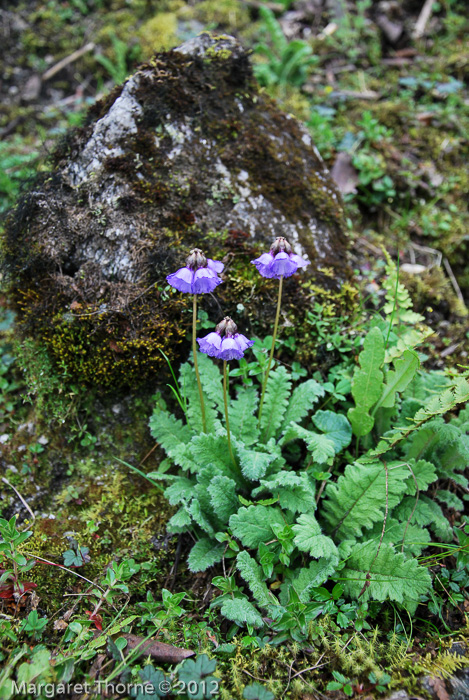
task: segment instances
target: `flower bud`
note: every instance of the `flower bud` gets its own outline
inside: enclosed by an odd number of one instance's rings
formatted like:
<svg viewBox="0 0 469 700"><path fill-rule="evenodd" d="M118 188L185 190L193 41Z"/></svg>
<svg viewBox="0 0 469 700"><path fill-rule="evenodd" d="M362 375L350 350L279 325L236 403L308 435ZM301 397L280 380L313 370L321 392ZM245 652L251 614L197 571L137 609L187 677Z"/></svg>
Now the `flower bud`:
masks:
<svg viewBox="0 0 469 700"><path fill-rule="evenodd" d="M289 255L292 251L292 248L288 241L283 237L277 237L272 245L270 249L270 253L274 256L280 252L285 252Z"/></svg>
<svg viewBox="0 0 469 700"><path fill-rule="evenodd" d="M237 326L233 320L229 317L226 317L226 326L225 333L226 337L231 337L237 333Z"/></svg>
<svg viewBox="0 0 469 700"><path fill-rule="evenodd" d="M207 266L207 260L205 256L201 250L196 248L191 250L189 255L186 261L186 267L194 271Z"/></svg>

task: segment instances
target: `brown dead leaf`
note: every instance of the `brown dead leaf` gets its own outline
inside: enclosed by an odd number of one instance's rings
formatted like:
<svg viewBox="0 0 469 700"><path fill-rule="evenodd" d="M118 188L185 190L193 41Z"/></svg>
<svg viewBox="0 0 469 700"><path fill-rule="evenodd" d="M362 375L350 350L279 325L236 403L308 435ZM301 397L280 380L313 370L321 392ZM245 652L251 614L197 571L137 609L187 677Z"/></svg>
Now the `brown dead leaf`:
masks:
<svg viewBox="0 0 469 700"><path fill-rule="evenodd" d="M358 182L358 173L352 164L352 160L349 154L342 152L338 155L331 172L331 175L342 194L355 193Z"/></svg>
<svg viewBox="0 0 469 700"><path fill-rule="evenodd" d="M178 663L187 658L194 656L195 652L191 650L177 647L153 640L148 640L139 648L145 655L149 655L159 663ZM125 637L128 643L126 650L130 651L140 644L144 638L136 635L128 634L123 634L118 636Z"/></svg>
<svg viewBox="0 0 469 700"><path fill-rule="evenodd" d="M445 684L443 680L436 677L432 677L428 679L428 683L433 692L433 696L439 700L451 700L446 688Z"/></svg>

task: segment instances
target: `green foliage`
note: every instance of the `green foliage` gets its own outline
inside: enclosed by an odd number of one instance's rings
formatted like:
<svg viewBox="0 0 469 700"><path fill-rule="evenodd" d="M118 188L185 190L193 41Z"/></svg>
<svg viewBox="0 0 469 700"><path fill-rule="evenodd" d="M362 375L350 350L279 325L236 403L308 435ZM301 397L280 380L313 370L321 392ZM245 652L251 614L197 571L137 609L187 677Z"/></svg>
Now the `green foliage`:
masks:
<svg viewBox="0 0 469 700"><path fill-rule="evenodd" d="M275 85L292 85L300 88L306 81L311 68L318 63L318 58L314 56L310 45L304 41L298 40L288 42L283 33L281 26L270 9L260 5L259 12L263 21L266 32L269 36L269 45L265 43L260 43L255 46L255 52L266 58L266 62L254 64L254 72L260 84L267 87Z"/></svg>
<svg viewBox="0 0 469 700"><path fill-rule="evenodd" d="M183 473L162 472L157 477L168 482L165 493L170 503L180 507L169 523L170 532L191 532L196 541L188 557L189 570L199 572L232 559L232 573L213 579L221 594L211 603L225 618L251 633L268 622L279 640L286 635L298 641L307 639L308 625L319 615L332 610L339 627L365 625L358 606L389 601L414 612L419 602L433 595L431 574L417 559L432 541L430 531L447 542L454 533L439 504L458 512L463 504L448 483L468 485L462 473L469 458L468 418L465 413L447 418L457 405L469 398L469 383L464 376L449 376L421 369L419 356L413 348L428 335L427 329L409 328L422 319L412 311L409 295L400 283L396 267L388 258L384 317L376 316L365 331L353 377L347 360L331 370L326 382L318 375L295 382L283 364L269 374L261 422L257 421L259 390L246 372L232 373L243 378L234 398L228 397L233 458L227 448L219 367L203 355L199 363L207 419L208 433L202 433L199 393L190 361L181 367L177 389L187 422L175 419L159 396L149 425L153 436ZM340 584L333 598L325 585L329 579ZM376 124L369 122L375 138L385 137ZM347 451L354 435L356 440L356 458ZM259 367L263 361L262 345L256 350ZM316 404L328 395L329 408ZM255 367L252 376L262 378L263 371Z"/></svg>

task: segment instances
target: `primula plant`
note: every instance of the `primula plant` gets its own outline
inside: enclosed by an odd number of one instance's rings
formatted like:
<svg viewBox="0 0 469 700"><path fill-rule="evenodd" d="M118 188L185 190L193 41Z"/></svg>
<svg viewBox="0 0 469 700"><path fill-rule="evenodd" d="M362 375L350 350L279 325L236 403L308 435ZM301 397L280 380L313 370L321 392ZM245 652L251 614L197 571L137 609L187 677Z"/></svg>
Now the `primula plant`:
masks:
<svg viewBox="0 0 469 700"><path fill-rule="evenodd" d="M253 343L238 332L233 320L225 317L211 334L197 340L202 354L181 365L177 392L185 419L175 417L159 394L150 424L152 434L169 456L167 462L149 478L167 481L165 496L178 509L168 523L170 533L190 533L195 542L187 558L190 571L201 572L222 563L213 582L221 593L212 603L234 626L270 631L278 641L291 636L299 642L307 638L312 621L323 613L335 614L338 626L362 628L371 601L389 601L414 613L420 602L434 600L431 559L421 554L433 542L446 554L459 554L464 535L456 536L466 523L457 519L464 506L456 491L469 485L463 473L469 458L469 409L456 410L469 399L468 376L424 370L416 348L429 334L422 317L412 311L409 295L399 281L397 268L388 257L384 286L386 302L381 315L376 315L362 338L358 358L346 357L324 377L317 371L312 378L296 371L296 383L283 363L272 369L279 323L283 279L309 263L294 253L286 240L279 237L268 252L253 261L262 276L279 279L279 296L269 359L254 376L260 384L244 381L228 390L227 362L241 359ZM450 522L446 516L448 509L455 513Z"/></svg>

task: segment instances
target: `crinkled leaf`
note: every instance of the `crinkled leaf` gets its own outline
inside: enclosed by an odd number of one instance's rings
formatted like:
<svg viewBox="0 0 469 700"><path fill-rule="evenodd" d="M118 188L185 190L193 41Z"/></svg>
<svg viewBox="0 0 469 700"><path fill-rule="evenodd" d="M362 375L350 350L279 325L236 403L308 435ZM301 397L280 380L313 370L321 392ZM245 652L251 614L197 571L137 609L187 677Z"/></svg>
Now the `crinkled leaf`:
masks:
<svg viewBox="0 0 469 700"><path fill-rule="evenodd" d="M263 442L267 442L271 438L275 436L282 423L286 411L291 389L291 381L290 376L285 367L280 366L275 370L270 372L267 384L261 420L261 433Z"/></svg>
<svg viewBox="0 0 469 700"><path fill-rule="evenodd" d="M255 627L260 627L264 624L261 616L254 606L245 598L226 599L221 606L221 614L228 619L235 622L242 627L245 624Z"/></svg>
<svg viewBox="0 0 469 700"><path fill-rule="evenodd" d="M310 556L318 559L322 557L338 560L338 550L332 539L326 536L322 535L320 527L314 515L305 513L300 515L296 523L292 528L295 535L294 542L300 551L309 552Z"/></svg>
<svg viewBox="0 0 469 700"><path fill-rule="evenodd" d="M229 524L234 536L238 538L244 546L249 548L258 547L261 542L267 542L273 538L273 534L272 525L278 525L283 526L285 522L281 512L278 508L254 505L247 507L241 507L238 512L230 517Z"/></svg>
<svg viewBox="0 0 469 700"><path fill-rule="evenodd" d="M212 479L208 488L208 492L210 496L212 506L215 513L221 521L228 522L230 516L238 510L239 504L236 489L236 483L233 479L221 475L217 475Z"/></svg>
<svg viewBox="0 0 469 700"><path fill-rule="evenodd" d="M190 571L194 573L197 572L204 571L222 559L224 550L224 546L216 541L208 538L202 538L193 546L188 558L188 563Z"/></svg>
<svg viewBox="0 0 469 700"><path fill-rule="evenodd" d="M236 449L240 462L243 475L254 482L262 478L266 473L270 464L276 459L276 456L270 453L256 450L247 449L240 444L237 444Z"/></svg>
<svg viewBox="0 0 469 700"><path fill-rule="evenodd" d="M256 387L241 387L238 391L236 399L231 402L229 413L230 428L232 436L241 440L248 447L258 441L259 437L259 431L257 425L257 417L255 414L259 399Z"/></svg>
<svg viewBox="0 0 469 700"><path fill-rule="evenodd" d="M404 463L388 463L386 488L386 471L383 464L364 464L358 463L346 466L344 474L338 480L336 484L329 484L326 488L326 497L323 502L325 518L340 537L359 537L362 533L362 529L372 527L374 523L383 520L386 507L386 498L389 510L397 505L406 489L406 481L410 473Z"/></svg>
<svg viewBox="0 0 469 700"><path fill-rule="evenodd" d="M344 590L351 597L357 600L367 580L367 574L370 573L370 583L360 597L365 601L370 599L381 601L390 600L398 602L413 610L419 602L419 598L431 589L431 579L428 570L420 566L415 558L406 560L403 554L395 552L393 545L386 543L382 543L378 553L378 544L375 540L360 544L356 544L351 553L341 574L341 579L344 584Z"/></svg>
<svg viewBox="0 0 469 700"><path fill-rule="evenodd" d="M294 390L289 401L283 420L283 430L285 430L291 422L299 423L308 413L313 407L316 402L325 395L325 390L322 384L313 379L308 380L300 383Z"/></svg>
<svg viewBox="0 0 469 700"><path fill-rule="evenodd" d="M310 598L310 590L321 585L326 582L328 578L336 572L337 561L329 558L322 558L317 561L312 561L308 568L302 568L292 582L292 586L303 603L309 602Z"/></svg>
<svg viewBox="0 0 469 700"><path fill-rule="evenodd" d="M242 577L248 584L252 594L260 606L265 607L272 602L272 598L265 583L265 578L262 569L248 553L247 551L241 551L237 556L237 565Z"/></svg>

